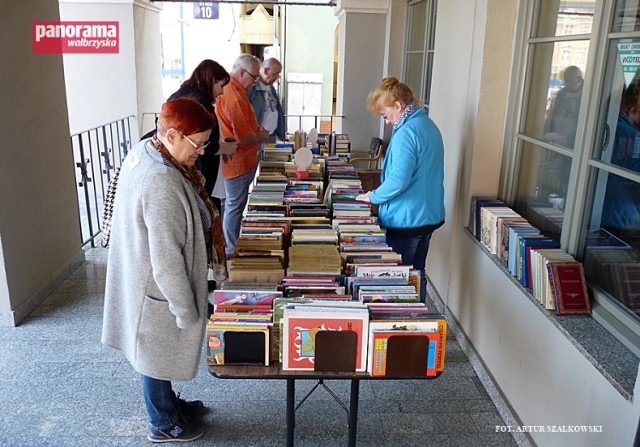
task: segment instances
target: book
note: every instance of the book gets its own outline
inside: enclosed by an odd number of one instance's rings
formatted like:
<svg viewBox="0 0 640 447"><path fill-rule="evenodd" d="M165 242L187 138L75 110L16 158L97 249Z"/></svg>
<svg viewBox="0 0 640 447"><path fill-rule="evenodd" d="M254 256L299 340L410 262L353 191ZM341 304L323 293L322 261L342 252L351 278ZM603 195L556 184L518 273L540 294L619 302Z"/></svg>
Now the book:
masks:
<svg viewBox="0 0 640 447"><path fill-rule="evenodd" d="M374 331L370 334L368 371L371 376L416 376L421 375L431 377L437 376L436 360L439 340L439 333L407 330L391 330L389 331ZM401 341L397 338L406 338ZM391 370L395 368L395 373Z"/></svg>
<svg viewBox="0 0 640 447"><path fill-rule="evenodd" d="M282 331L282 370L315 370L316 337L319 332L328 331L349 331L355 333L357 342L356 348L355 371L365 371L368 337L368 310L364 309L350 309L344 308L329 310L325 308L295 309L285 308L282 320L283 324Z"/></svg>
<svg viewBox="0 0 640 447"><path fill-rule="evenodd" d="M240 290L214 290L213 295L213 305L224 304L230 305L233 304L240 305L244 304L259 305L271 305L274 299L277 298L282 297L282 292L266 291Z"/></svg>
<svg viewBox="0 0 640 447"><path fill-rule="evenodd" d="M582 263L575 261L573 262L551 262L547 264L548 268L551 287L555 299L557 315L584 314L590 314L591 310Z"/></svg>
<svg viewBox="0 0 640 447"><path fill-rule="evenodd" d="M206 332L206 360L208 365L243 364L260 364L268 366L270 362L271 347L270 342L271 323L258 323L254 324L223 322L208 322Z"/></svg>

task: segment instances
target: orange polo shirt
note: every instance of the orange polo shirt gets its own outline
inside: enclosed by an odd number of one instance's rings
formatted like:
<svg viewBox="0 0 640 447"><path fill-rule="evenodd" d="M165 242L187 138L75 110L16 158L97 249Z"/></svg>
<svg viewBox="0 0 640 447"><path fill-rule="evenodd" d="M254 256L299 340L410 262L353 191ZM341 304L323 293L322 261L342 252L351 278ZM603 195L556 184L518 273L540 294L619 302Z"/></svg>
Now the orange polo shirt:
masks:
<svg viewBox="0 0 640 447"><path fill-rule="evenodd" d="M232 137L239 140L260 129L252 106L248 98L245 88L235 79L231 77L230 81L223 89L223 94L216 99L215 110L219 124L222 138ZM232 179L251 171L257 167L257 154L260 144L245 145L238 143L236 154L222 157L222 171L225 179Z"/></svg>

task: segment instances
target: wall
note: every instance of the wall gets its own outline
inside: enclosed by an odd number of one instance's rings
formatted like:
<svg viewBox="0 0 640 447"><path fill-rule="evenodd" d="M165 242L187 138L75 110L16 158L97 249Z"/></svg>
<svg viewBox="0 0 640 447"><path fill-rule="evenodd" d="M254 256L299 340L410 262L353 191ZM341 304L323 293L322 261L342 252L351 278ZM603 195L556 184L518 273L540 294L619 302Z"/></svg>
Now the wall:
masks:
<svg viewBox="0 0 640 447"><path fill-rule="evenodd" d="M0 89L3 100L3 113L0 122L0 132L3 136L0 146L0 214L0 287L0 325L13 325L21 320L46 296L55 283L60 283L84 258L80 245L77 202L67 111L62 57L57 54L32 54L32 21L59 21L58 4L56 0L34 0L29 2L16 2L4 9L0 21L0 58L2 65L0 72Z"/></svg>
<svg viewBox="0 0 640 447"><path fill-rule="evenodd" d="M366 102L369 92L378 87L383 77L386 44L385 40L386 14L388 10L383 8L366 12L356 7L359 2L341 1L342 9L337 10L340 23L338 52L340 61L338 69L337 115L343 115L342 124L337 127L349 135L353 148L364 148L368 147L372 137L380 135L379 117L372 116L366 109ZM379 1L370 3L388 4ZM372 34L371 30L380 30Z"/></svg>
<svg viewBox="0 0 640 447"><path fill-rule="evenodd" d="M571 446L632 445L640 413L638 404L626 400L493 262L463 229L467 226L469 197L473 194L497 195L511 75L515 53L514 44L519 3L508 0L478 0L473 2L464 1L439 2L431 114L442 130L446 151L446 172L445 176L447 224L434 235L428 259L428 276L522 425L587 425L602 426L603 433L531 433L533 443L543 446Z"/></svg>
<svg viewBox="0 0 640 447"><path fill-rule="evenodd" d="M160 8L147 2L139 1L134 2L133 13L135 60L137 112L138 122L142 131L143 117L146 112L154 113L159 111L163 101L161 72L162 68L162 52L160 37L159 14Z"/></svg>
<svg viewBox="0 0 640 447"><path fill-rule="evenodd" d="M136 67L136 57L135 38L133 28L133 0L107 0L99 2L82 2L71 0L60 0L60 17L62 21L80 20L118 21L120 33L120 50L118 54L64 54L65 82L69 107L69 127L72 135L132 115L137 115Z"/></svg>
<svg viewBox="0 0 640 447"><path fill-rule="evenodd" d="M323 80L321 114L326 115L332 115L333 89L334 41L335 29L339 22L334 15L333 8L316 6L287 6L282 9L286 18L286 48L282 80L286 79L286 73L321 73ZM283 104L287 105L286 90L282 100Z"/></svg>

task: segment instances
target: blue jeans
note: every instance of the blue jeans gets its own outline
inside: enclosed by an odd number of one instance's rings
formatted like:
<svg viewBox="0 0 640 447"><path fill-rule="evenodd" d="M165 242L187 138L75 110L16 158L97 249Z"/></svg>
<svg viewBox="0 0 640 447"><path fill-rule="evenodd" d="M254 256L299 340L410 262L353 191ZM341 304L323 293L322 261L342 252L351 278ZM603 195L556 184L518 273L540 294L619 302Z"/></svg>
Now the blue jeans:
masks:
<svg viewBox="0 0 640 447"><path fill-rule="evenodd" d="M420 301L424 303L426 300L426 284L427 284L425 271L426 265L426 259L428 252L431 237L432 233L416 236L387 236L386 239L387 244L392 247L393 251L401 255L403 265L412 265L414 269L420 269Z"/></svg>
<svg viewBox="0 0 640 447"><path fill-rule="evenodd" d="M156 379L145 375L141 375L144 396L150 424L154 428L162 430L175 425L179 417L179 409L177 397L172 389L172 385L170 381Z"/></svg>
<svg viewBox="0 0 640 447"><path fill-rule="evenodd" d="M256 170L254 170L235 178L224 180L226 196L225 201L223 223L223 228L226 244L226 252L227 258L233 257L235 249L235 244L239 236L243 212L248 200L249 190L255 176Z"/></svg>

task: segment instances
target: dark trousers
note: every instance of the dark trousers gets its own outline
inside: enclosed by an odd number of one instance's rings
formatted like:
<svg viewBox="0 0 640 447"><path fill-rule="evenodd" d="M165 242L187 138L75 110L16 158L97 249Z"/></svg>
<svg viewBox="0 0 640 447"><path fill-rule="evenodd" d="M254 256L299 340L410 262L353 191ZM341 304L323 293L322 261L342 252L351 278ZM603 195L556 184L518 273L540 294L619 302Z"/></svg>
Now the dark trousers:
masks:
<svg viewBox="0 0 640 447"><path fill-rule="evenodd" d="M426 259L428 252L431 237L432 233L415 236L387 236L386 239L387 244L392 247L393 251L401 255L403 265L412 265L414 269L420 270L420 301L425 303L426 297L426 284L427 284L425 271L426 265Z"/></svg>

